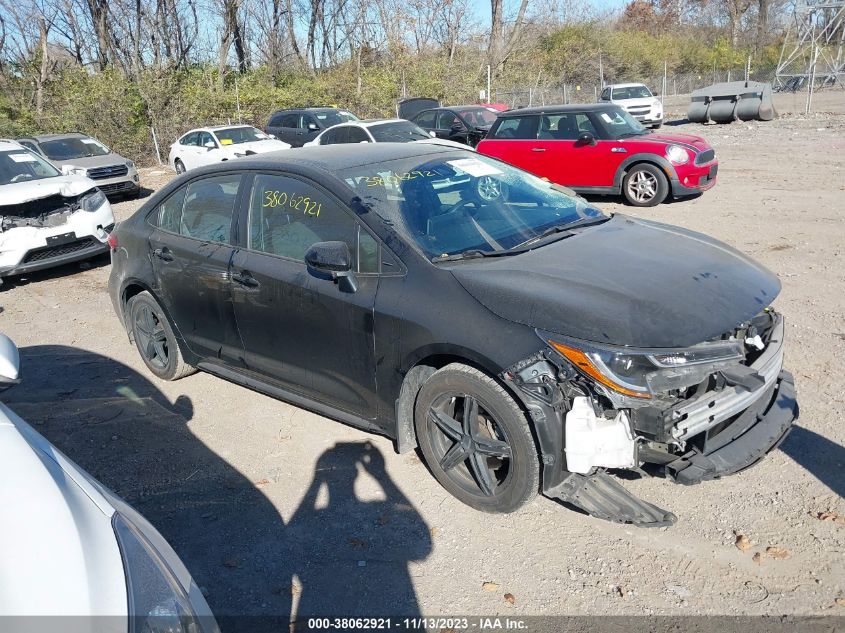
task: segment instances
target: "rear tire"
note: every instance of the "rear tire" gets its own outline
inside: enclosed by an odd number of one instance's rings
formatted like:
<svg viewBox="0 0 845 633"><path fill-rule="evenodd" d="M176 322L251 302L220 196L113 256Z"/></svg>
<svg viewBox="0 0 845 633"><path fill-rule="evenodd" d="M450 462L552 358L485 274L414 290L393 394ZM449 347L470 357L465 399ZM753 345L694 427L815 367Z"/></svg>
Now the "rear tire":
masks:
<svg viewBox="0 0 845 633"><path fill-rule="evenodd" d="M174 162L174 167L177 174L184 174L186 170L186 169L183 163L180 159L176 159Z"/></svg>
<svg viewBox="0 0 845 633"><path fill-rule="evenodd" d="M131 325L133 339L143 361L152 373L163 380L174 381L196 372L195 368L185 362L172 328L162 308L149 292L144 291L132 297L127 304L126 312Z"/></svg>
<svg viewBox="0 0 845 633"><path fill-rule="evenodd" d="M428 466L434 476L445 489L462 502L478 510L493 513L510 513L524 505L538 494L540 465L537 450L525 416L514 400L493 378L474 368L455 362L434 373L418 392L415 408L415 427L418 443Z"/></svg>
<svg viewBox="0 0 845 633"><path fill-rule="evenodd" d="M634 166L626 175L622 184L622 193L629 204L638 207L652 207L664 201L669 192L669 183L663 171L658 167L649 163L643 163Z"/></svg>

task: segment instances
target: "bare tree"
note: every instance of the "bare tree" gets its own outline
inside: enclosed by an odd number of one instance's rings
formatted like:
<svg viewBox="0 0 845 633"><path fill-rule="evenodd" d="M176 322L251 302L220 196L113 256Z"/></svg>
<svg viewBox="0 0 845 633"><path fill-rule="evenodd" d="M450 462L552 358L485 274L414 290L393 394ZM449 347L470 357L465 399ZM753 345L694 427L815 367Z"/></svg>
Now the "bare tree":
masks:
<svg viewBox="0 0 845 633"><path fill-rule="evenodd" d="M525 15L529 0L521 0L516 18L507 38L505 32L505 25L503 16L504 0L491 0L491 29L488 47L488 64L495 70L499 69L513 50L519 39L525 19Z"/></svg>

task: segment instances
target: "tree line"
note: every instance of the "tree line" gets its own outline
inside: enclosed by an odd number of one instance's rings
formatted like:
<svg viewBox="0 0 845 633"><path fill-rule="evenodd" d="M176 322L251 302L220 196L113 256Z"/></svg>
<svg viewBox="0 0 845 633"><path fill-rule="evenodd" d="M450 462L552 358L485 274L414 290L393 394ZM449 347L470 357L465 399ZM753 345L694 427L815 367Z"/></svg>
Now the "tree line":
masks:
<svg viewBox="0 0 845 633"><path fill-rule="evenodd" d="M73 130L85 131L142 160L152 160L151 130L167 145L186 127L237 120L263 125L272 110L286 106L339 104L365 116L393 115L396 99L409 95L434 96L447 102L478 101L490 70L494 100L510 90L597 81L600 73L608 80L640 79L668 70L675 73L737 67L750 56L756 66L774 63L788 16L784 0L632 0L618 11L599 10L584 0L492 0L482 10L469 0L23 0L0 0L0 135Z"/></svg>

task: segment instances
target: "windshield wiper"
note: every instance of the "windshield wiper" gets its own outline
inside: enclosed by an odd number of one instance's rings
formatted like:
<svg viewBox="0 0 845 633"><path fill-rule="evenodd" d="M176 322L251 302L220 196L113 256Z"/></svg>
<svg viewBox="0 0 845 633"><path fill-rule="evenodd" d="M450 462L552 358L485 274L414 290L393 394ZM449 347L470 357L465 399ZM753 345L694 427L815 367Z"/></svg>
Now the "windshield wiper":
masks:
<svg viewBox="0 0 845 633"><path fill-rule="evenodd" d="M469 250L449 255L450 254L443 254L432 258L431 261L435 263L447 261L452 261L475 258L491 256L491 253L479 250L480 249L469 249Z"/></svg>

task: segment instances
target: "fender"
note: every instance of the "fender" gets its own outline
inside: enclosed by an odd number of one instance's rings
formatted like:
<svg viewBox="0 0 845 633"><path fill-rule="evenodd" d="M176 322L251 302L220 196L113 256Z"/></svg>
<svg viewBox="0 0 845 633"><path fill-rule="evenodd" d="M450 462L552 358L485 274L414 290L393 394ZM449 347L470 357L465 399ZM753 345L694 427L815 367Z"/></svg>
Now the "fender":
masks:
<svg viewBox="0 0 845 633"><path fill-rule="evenodd" d="M668 159L657 154L644 152L631 155L624 160L619 166L614 177L614 182L613 187L617 192L621 192L623 178L629 167L635 163L648 162L656 165L661 168L666 175L672 189L678 181L678 177L674 168Z"/></svg>

